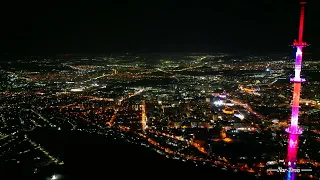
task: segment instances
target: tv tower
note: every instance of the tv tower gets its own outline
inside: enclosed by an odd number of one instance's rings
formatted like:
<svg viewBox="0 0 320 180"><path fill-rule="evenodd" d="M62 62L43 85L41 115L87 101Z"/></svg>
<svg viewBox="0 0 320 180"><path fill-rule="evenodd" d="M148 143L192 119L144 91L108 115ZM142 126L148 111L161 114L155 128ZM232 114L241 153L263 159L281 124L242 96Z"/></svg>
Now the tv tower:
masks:
<svg viewBox="0 0 320 180"><path fill-rule="evenodd" d="M295 68L295 74L293 78L290 78L290 82L294 83L293 88L292 112L291 119L291 123L289 127L285 131L289 133L288 142L288 150L287 159L288 167L287 180L294 180L295 178L295 174L292 170L291 172L290 169L295 169L296 167L296 162L297 156L299 135L303 132L301 128L298 125L299 107L300 109L299 103L300 99L301 83L306 81L305 79L300 77L302 62L302 52L303 47L307 46L307 43L303 41L304 15L304 6L307 2L300 2L301 6L300 18L299 33L298 40L294 40L293 47L294 45L297 49L296 53Z"/></svg>

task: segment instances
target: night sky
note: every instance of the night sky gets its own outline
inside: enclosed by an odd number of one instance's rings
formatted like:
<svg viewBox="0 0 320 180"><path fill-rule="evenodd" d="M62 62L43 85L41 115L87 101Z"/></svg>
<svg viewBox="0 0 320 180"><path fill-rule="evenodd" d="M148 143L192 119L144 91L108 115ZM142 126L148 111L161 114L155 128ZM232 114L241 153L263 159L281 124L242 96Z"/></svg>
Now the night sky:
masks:
<svg viewBox="0 0 320 180"><path fill-rule="evenodd" d="M1 41L3 53L93 53L120 52L250 52L279 52L286 51L288 47L298 35L298 29L300 8L299 1L293 0L288 1L276 0L240 0L182 1L142 1L134 2L106 0L96 4L89 4L77 2L73 4L54 4L44 1L40 4L26 4L2 6L2 26ZM304 40L316 47L320 47L320 26L319 21L320 13L318 0L309 0L306 6L305 33Z"/></svg>

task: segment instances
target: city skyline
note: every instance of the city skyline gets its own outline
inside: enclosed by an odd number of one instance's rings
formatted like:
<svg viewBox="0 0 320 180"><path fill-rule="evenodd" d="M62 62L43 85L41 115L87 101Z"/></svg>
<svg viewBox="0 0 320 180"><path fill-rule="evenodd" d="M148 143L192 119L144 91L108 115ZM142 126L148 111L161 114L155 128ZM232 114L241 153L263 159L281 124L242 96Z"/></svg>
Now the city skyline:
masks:
<svg viewBox="0 0 320 180"><path fill-rule="evenodd" d="M320 57L317 18L319 14L315 1L301 2L295 0L289 3L268 0L251 3L231 0L211 3L197 2L132 2L126 3L111 1L101 5L88 3L69 6L57 4L43 8L39 6L17 7L11 13L16 13L17 17L8 18L4 21L5 29L0 58L0 179L47 179L51 180L80 179L102 179L112 177L149 178L148 173L167 179L190 177L190 173L200 178L207 177L230 179L273 179L300 180L320 178ZM2 14L11 9L8 5Z"/></svg>

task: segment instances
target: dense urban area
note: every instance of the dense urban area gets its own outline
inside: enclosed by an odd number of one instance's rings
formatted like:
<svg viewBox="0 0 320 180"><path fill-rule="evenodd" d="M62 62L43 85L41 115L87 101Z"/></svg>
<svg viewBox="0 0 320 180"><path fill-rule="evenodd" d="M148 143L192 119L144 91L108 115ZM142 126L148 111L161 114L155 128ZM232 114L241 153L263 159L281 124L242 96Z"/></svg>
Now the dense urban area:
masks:
<svg viewBox="0 0 320 180"><path fill-rule="evenodd" d="M66 54L58 56L44 57L39 56L29 57L4 58L0 65L0 157L2 166L14 168L20 164L28 164L28 173L36 174L48 166L65 166L64 157L31 133L42 128L57 131L76 131L124 140L128 143L139 144L168 158L199 166L204 166L234 173L244 172L257 177L285 175L280 171L268 171L272 169L279 169L286 166L286 159L288 135L284 130L290 123L292 91L292 85L289 80L293 73L294 62L292 54L273 54L261 56L221 54L201 54L197 53L183 54L120 54L95 56ZM298 168L307 170L298 172L298 176L309 178L320 178L320 127L318 119L320 118L320 70L320 63L307 56L304 61L302 76L308 80L303 85L300 102L301 106L299 121L304 133L299 137Z"/></svg>

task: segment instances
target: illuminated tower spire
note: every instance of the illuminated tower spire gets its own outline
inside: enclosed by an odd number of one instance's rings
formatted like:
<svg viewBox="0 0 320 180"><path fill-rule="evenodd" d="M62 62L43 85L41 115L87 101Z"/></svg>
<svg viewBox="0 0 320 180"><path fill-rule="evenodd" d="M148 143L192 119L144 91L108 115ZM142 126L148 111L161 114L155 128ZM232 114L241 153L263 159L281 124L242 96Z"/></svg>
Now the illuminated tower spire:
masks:
<svg viewBox="0 0 320 180"><path fill-rule="evenodd" d="M302 41L303 32L304 16L304 6L305 2L301 2L302 8L301 6L300 22L299 33L299 37L298 41L294 39L293 47L294 45L297 49L296 53L295 68L295 74L293 78L290 78L290 81L294 83L293 95L292 106L292 111L291 122L290 127L286 131L292 134L302 134L302 131L298 126L299 104L300 99L301 83L306 81L305 79L300 77L302 62L302 48L306 46L307 45L306 43Z"/></svg>
<svg viewBox="0 0 320 180"><path fill-rule="evenodd" d="M299 134L302 134L302 130L298 125L299 107L300 109L299 103L300 99L301 83L306 81L306 80L300 77L302 62L302 52L303 47L307 46L307 43L303 41L304 15L304 6L307 2L300 2L301 6L300 21L298 41L294 39L293 47L294 45L297 49L296 53L295 68L295 74L293 78L290 78L290 82L294 83L293 87L293 91L292 110L291 121L290 126L285 130L289 133L288 144L288 152L287 156L288 168L291 169L295 169L296 165L296 161L298 146ZM295 179L295 173L291 171L288 171L287 178L288 180L292 180Z"/></svg>

